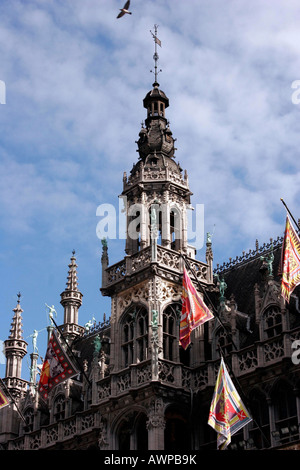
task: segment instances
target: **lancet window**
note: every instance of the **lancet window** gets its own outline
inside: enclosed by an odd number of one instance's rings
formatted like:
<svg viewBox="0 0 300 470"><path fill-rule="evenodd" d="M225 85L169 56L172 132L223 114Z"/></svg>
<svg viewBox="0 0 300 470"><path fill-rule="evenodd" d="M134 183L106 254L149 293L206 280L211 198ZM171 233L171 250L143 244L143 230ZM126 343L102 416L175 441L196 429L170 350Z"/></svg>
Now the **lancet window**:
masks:
<svg viewBox="0 0 300 470"><path fill-rule="evenodd" d="M61 394L59 395L58 395L54 402L54 421L57 422L60 420L65 418L65 408L66 404L65 397Z"/></svg>
<svg viewBox="0 0 300 470"><path fill-rule="evenodd" d="M167 306L163 313L163 350L164 358L169 360L174 361L178 360L179 340L179 326L180 304L172 304Z"/></svg>
<svg viewBox="0 0 300 470"><path fill-rule="evenodd" d="M279 334L281 334L282 330L282 316L279 308L275 306L272 307L271 307L265 312L264 317L264 331L265 337L266 339L271 338Z"/></svg>
<svg viewBox="0 0 300 470"><path fill-rule="evenodd" d="M122 366L127 367L133 363L140 362L147 359L148 351L148 312L144 307L136 306L132 306L125 314L122 323L123 329L121 350L122 348Z"/></svg>

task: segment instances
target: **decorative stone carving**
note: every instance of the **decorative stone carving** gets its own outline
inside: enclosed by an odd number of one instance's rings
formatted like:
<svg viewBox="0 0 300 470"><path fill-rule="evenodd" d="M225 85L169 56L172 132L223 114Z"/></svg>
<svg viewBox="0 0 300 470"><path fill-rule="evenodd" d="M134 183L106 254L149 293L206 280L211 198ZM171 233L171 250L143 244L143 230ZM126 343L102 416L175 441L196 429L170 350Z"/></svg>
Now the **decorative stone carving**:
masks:
<svg viewBox="0 0 300 470"><path fill-rule="evenodd" d="M149 408L148 419L146 426L148 430L152 428L160 428L164 429L165 427L164 408L164 404L162 399L159 398L152 401Z"/></svg>
<svg viewBox="0 0 300 470"><path fill-rule="evenodd" d="M98 441L98 443L100 450L106 450L109 444L108 445L107 436L107 421L105 420L101 417L100 419L100 423L99 428L100 426Z"/></svg>
<svg viewBox="0 0 300 470"><path fill-rule="evenodd" d="M160 279L156 279L155 284L155 288L156 300L161 303L162 307L164 303L172 302L176 302L180 301L182 292L182 286L180 285L173 284L166 281L164 281Z"/></svg>
<svg viewBox="0 0 300 470"><path fill-rule="evenodd" d="M125 291L117 297L117 303L118 311L124 311L124 309L128 307L131 303L138 303L140 302L147 305L147 303L149 295L149 284L148 282L144 283L144 284Z"/></svg>

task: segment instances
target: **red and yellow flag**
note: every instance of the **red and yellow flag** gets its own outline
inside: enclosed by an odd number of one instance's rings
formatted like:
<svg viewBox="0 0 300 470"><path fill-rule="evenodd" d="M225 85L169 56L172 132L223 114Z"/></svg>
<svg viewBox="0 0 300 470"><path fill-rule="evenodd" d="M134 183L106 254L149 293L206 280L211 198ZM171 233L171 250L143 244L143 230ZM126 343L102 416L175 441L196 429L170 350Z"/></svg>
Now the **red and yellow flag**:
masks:
<svg viewBox="0 0 300 470"><path fill-rule="evenodd" d="M78 374L78 370L73 365L69 357L62 347L54 330L49 341L40 377L38 389L43 399L47 400L49 393L55 386L73 376Z"/></svg>
<svg viewBox="0 0 300 470"><path fill-rule="evenodd" d="M289 218L287 215L285 233L282 248L282 254L281 265L282 273L281 290L281 294L286 301L289 302L291 293L292 293L296 286L300 284L300 241L299 237L292 226Z"/></svg>
<svg viewBox="0 0 300 470"><path fill-rule="evenodd" d="M182 308L180 324L180 345L186 350L191 341L190 337L192 330L214 317L210 310L205 304L196 290L191 281L185 268L184 267L183 276L183 287L181 301L182 299Z"/></svg>

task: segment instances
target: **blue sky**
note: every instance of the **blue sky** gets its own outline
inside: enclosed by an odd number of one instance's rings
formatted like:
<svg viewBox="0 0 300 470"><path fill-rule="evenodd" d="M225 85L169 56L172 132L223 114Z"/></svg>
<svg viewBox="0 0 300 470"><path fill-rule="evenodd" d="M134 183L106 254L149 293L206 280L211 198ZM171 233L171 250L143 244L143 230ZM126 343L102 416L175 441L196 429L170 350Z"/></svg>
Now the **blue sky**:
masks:
<svg viewBox="0 0 300 470"><path fill-rule="evenodd" d="M169 98L171 104L166 113L177 145L176 159L188 173L193 205L205 204L205 231L213 231L214 265L254 248L256 239L262 244L284 233L285 212L279 197L284 198L295 217L299 218L299 175L300 104L292 103L292 83L300 78L300 6L297 0L239 1L221 0L131 0L132 15L116 19L123 2L119 0L2 0L0 6L0 79L6 84L6 104L0 104L0 301L1 341L8 337L18 291L22 294L24 338L28 341L28 353L32 352L30 335L34 329L41 330L38 340L39 353L44 356L47 318L45 304L55 305L60 324L64 318L59 295L65 289L69 259L75 248L78 266L79 287L84 296L78 319L82 325L94 316L100 321L105 313L110 316L110 301L101 296L101 243L96 234L98 219L95 212L100 204L109 203L118 208L118 196L122 191L123 171L129 173L138 156L136 142L141 125L146 116L142 103L154 80L152 73L154 45L150 31L158 24L158 36L163 45L159 48L160 86ZM124 257L124 240L109 241L110 265ZM28 378L27 361L25 357L22 376ZM204 250L198 250L197 259L205 259ZM4 365L0 363L0 375L4 377Z"/></svg>

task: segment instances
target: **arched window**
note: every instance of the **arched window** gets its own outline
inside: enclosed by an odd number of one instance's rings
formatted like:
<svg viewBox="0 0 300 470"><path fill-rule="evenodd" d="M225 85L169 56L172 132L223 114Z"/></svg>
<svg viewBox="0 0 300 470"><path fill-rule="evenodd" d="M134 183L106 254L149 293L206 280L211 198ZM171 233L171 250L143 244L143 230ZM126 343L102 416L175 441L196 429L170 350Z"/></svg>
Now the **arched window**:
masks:
<svg viewBox="0 0 300 470"><path fill-rule="evenodd" d="M133 362L133 357L134 335L134 314L130 313L128 313L125 318L123 324L123 330L122 353L122 358L123 366L126 367Z"/></svg>
<svg viewBox="0 0 300 470"><path fill-rule="evenodd" d="M282 318L281 313L279 308L275 306L271 306L264 314L264 334L266 339L271 338L282 333Z"/></svg>
<svg viewBox="0 0 300 470"><path fill-rule="evenodd" d="M172 207L170 210L170 222L171 244L171 248L176 251L180 250L181 242L180 244L181 238L181 215L179 209L176 207Z"/></svg>
<svg viewBox="0 0 300 470"><path fill-rule="evenodd" d="M122 323L123 330L121 347L122 353L122 366L127 367L131 364L142 361L147 359L148 349L148 311L143 307L137 306L133 306L125 313Z"/></svg>
<svg viewBox="0 0 300 470"><path fill-rule="evenodd" d="M171 304L164 310L163 315L163 357L171 361L175 361L178 360L179 336L179 322L180 308L181 308L179 304Z"/></svg>
<svg viewBox="0 0 300 470"><path fill-rule="evenodd" d="M136 328L137 332L136 336L137 348L137 363L147 359L148 347L148 315L146 309L143 308L138 311L137 317L137 321Z"/></svg>
<svg viewBox="0 0 300 470"><path fill-rule="evenodd" d="M54 421L57 422L65 418L65 404L66 406L65 397L61 394L59 395L58 395L54 402Z"/></svg>

